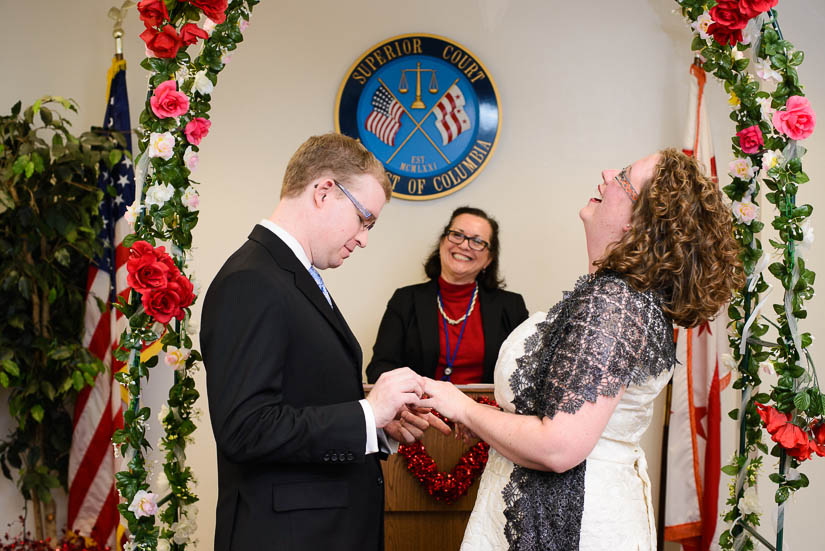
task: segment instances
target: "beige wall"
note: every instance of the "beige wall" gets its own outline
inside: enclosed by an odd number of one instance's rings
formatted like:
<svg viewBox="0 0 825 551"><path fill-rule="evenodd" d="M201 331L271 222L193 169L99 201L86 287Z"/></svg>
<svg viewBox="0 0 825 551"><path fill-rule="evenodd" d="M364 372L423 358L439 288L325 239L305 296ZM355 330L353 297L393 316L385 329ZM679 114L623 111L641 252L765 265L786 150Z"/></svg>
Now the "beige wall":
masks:
<svg viewBox="0 0 825 551"><path fill-rule="evenodd" d="M424 32L444 35L465 45L484 62L498 85L503 112L499 145L485 171L469 186L445 198L428 202L393 200L384 212L366 250L359 250L342 268L323 275L361 343L368 362L380 315L394 288L422 280L421 262L453 207L469 204L487 209L502 223L502 267L510 288L523 294L531 311L548 309L586 268L583 235L577 213L599 181L600 170L622 166L661 147L680 146L686 117L691 36L671 0L604 0L580 2L465 0L412 2L357 0L347 2L282 0L263 2L256 8L244 42L223 74L213 97L212 132L204 143L196 177L201 184L202 216L195 234L195 268L205 289L225 258L242 243L254 223L273 210L285 164L292 152L308 135L332 130L334 97L349 65L371 45L399 33ZM5 112L18 98L29 104L45 92L73 97L81 104L76 129L100 124L104 106L105 76L112 50L106 1L60 2L6 0L0 24L0 111ZM785 36L807 54L799 75L814 106L825 118L825 7L820 0L784 1L778 6ZM216 493L214 443L206 418L189 457L199 480L201 549L211 549ZM814 483L791 501L786 518L788 547L802 549L813 543L817 498L825 492L825 460L818 459L803 467ZM139 66L144 48L137 36L143 28L133 12L127 24L126 53L133 120L137 120L146 88L146 74ZM825 206L825 131L821 128L805 145L811 151L804 164L812 182L799 193L802 201ZM708 97L720 170L726 172L732 128L725 97L718 83L710 82ZM0 523L16 517L21 508L14 486L3 479L0 483ZM645 439L655 492L659 473L660 414ZM821 297L815 297L803 329L825 336ZM153 374L152 402L162 400L164 376ZM822 277L825 266L819 245L809 263ZM815 342L813 353L825 381L823 347ZM773 489L765 482L762 501L769 507ZM1 414L0 432L8 425L7 414ZM769 508L762 525L773 525Z"/></svg>

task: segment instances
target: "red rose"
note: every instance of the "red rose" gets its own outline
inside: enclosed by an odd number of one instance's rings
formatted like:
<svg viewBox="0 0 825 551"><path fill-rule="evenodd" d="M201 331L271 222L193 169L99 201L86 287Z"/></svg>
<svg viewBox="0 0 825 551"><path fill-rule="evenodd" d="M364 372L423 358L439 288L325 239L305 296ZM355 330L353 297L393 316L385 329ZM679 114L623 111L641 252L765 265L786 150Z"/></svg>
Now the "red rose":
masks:
<svg viewBox="0 0 825 551"><path fill-rule="evenodd" d="M207 17L219 25L224 22L226 18L226 14L225 14L228 4L228 0L187 0L193 5L201 9Z"/></svg>
<svg viewBox="0 0 825 551"><path fill-rule="evenodd" d="M160 323L166 324L174 317L182 320L184 312L180 307L180 302L178 293L168 285L166 288L155 290L142 296L142 301L146 313L151 316Z"/></svg>
<svg viewBox="0 0 825 551"><path fill-rule="evenodd" d="M777 5L778 0L739 0L739 10L749 19L755 17L761 13L765 12Z"/></svg>
<svg viewBox="0 0 825 551"><path fill-rule="evenodd" d="M739 139L740 147L744 153L749 154L757 153L764 145L762 133L758 125L753 125L738 132L736 135Z"/></svg>
<svg viewBox="0 0 825 551"><path fill-rule="evenodd" d="M708 33L712 35L715 40L720 44L734 46L743 40L741 29L731 29L718 23L712 23L708 29Z"/></svg>
<svg viewBox="0 0 825 551"><path fill-rule="evenodd" d="M134 271L133 266L135 265L132 263L138 260L145 255L151 255L154 259L154 247L146 241L141 240L139 241L135 241L130 248L129 253L129 259L127 262L127 270Z"/></svg>
<svg viewBox="0 0 825 551"><path fill-rule="evenodd" d="M820 456L825 456L825 421L811 423L812 437L809 445L812 452L814 452Z"/></svg>
<svg viewBox="0 0 825 551"><path fill-rule="evenodd" d="M807 434L799 427L792 423L788 422L772 436L772 440L780 445L791 456L800 461L810 458L809 440Z"/></svg>
<svg viewBox="0 0 825 551"><path fill-rule="evenodd" d="M732 30L741 30L745 28L750 18L740 11L738 0L720 0L710 11L710 15L713 21Z"/></svg>
<svg viewBox="0 0 825 551"><path fill-rule="evenodd" d="M146 255L135 261L133 268L128 271L127 280L127 284L136 291L143 294L159 289L165 288L168 284L169 276L172 273L167 265L156 260L153 255Z"/></svg>
<svg viewBox="0 0 825 551"><path fill-rule="evenodd" d="M179 296L180 301L179 304L181 308L185 308L189 306L193 303L195 296L193 291L194 287L190 280L182 274L179 273L173 280L170 280L169 285Z"/></svg>
<svg viewBox="0 0 825 551"><path fill-rule="evenodd" d="M764 405L757 402L756 405L758 414L766 425L766 429L770 434L774 434L779 429L790 421L790 415L780 412L773 407Z"/></svg>
<svg viewBox="0 0 825 551"><path fill-rule="evenodd" d="M149 49L159 58L174 58L181 46L181 41L177 32L173 26L166 24L160 32L153 28L147 28L144 32L140 34L140 38L143 39Z"/></svg>
<svg viewBox="0 0 825 551"><path fill-rule="evenodd" d="M211 125L209 120L202 117L194 117L185 127L184 132L187 139L192 145L199 145L202 139L207 136Z"/></svg>
<svg viewBox="0 0 825 551"><path fill-rule="evenodd" d="M141 20L142 20L147 28L154 27L159 27L164 21L169 20L169 16L164 0L141 0L137 5Z"/></svg>
<svg viewBox="0 0 825 551"><path fill-rule="evenodd" d="M187 46L196 43L198 38L205 40L209 37L208 33L200 28L194 23L187 23L181 28L180 37L183 45Z"/></svg>

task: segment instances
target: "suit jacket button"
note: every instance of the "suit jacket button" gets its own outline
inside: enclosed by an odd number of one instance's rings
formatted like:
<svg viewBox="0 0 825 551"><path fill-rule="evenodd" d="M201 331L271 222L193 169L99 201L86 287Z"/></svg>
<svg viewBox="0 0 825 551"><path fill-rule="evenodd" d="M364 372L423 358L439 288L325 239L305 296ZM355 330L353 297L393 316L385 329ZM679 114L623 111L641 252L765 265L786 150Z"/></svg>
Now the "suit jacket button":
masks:
<svg viewBox="0 0 825 551"><path fill-rule="evenodd" d="M384 482L383 478L382 476L378 476L377 481L378 486L382 486Z"/></svg>
<svg viewBox="0 0 825 551"><path fill-rule="evenodd" d="M330 455L329 453L325 453L323 457L323 461L328 462L330 461Z"/></svg>
<svg viewBox="0 0 825 551"><path fill-rule="evenodd" d="M330 458L332 462L337 462L338 458L338 456L336 453L332 453Z"/></svg>
<svg viewBox="0 0 825 551"><path fill-rule="evenodd" d="M346 458L349 461L353 461L354 459L354 454L350 452L348 452Z"/></svg>

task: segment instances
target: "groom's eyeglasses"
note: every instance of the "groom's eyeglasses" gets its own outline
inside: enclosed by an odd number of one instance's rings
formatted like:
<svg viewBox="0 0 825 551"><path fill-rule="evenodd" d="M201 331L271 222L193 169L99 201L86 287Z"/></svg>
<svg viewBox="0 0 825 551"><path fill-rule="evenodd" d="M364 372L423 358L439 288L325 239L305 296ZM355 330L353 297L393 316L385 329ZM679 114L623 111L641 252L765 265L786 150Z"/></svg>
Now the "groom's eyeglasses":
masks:
<svg viewBox="0 0 825 551"><path fill-rule="evenodd" d="M367 209L344 187L333 179L334 183L341 191L352 203L359 213L359 218L361 219L362 227L368 231L374 227L377 220L375 216Z"/></svg>

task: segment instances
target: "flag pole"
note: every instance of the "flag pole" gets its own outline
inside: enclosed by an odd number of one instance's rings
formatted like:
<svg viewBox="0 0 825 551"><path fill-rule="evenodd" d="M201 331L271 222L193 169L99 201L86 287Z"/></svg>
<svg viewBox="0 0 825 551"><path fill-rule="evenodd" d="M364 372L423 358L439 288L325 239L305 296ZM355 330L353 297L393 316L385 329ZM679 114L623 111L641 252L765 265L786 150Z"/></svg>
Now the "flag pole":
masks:
<svg viewBox="0 0 825 551"><path fill-rule="evenodd" d="M114 21L113 30L113 37L115 40L115 60L119 61L123 59L123 52L122 39L124 32L122 25L129 7L135 5L135 2L131 0L126 0L122 3L120 8L112 6L108 12L108 17Z"/></svg>

